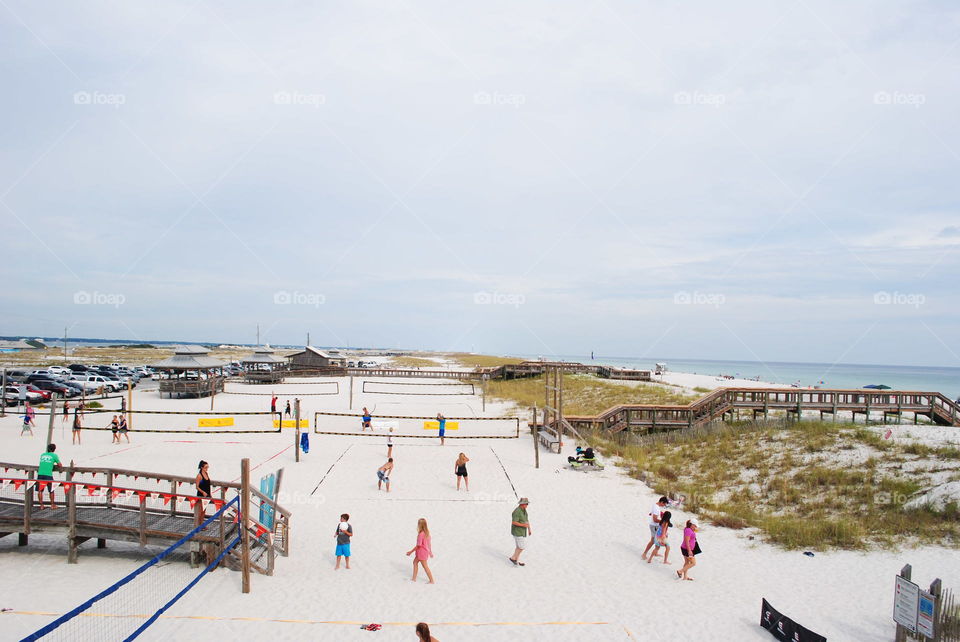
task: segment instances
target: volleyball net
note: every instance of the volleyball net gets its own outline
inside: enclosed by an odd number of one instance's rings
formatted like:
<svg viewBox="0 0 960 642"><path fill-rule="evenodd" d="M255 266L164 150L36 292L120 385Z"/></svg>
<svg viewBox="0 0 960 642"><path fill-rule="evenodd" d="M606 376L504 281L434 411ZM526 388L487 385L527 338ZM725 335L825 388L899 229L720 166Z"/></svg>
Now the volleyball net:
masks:
<svg viewBox="0 0 960 642"><path fill-rule="evenodd" d="M421 396L437 396L470 395L475 395L475 386L471 383L435 383L413 382L383 381L363 380L361 391L366 394Z"/></svg>
<svg viewBox="0 0 960 642"><path fill-rule="evenodd" d="M132 640L137 638L165 612L207 576L240 541L240 530L234 525L221 550L216 551L212 540L219 539L219 530L215 523L228 511L239 511L239 496L224 505L213 515L143 565L45 626L25 638L23 642L37 640ZM199 548L213 549L209 563L198 572L188 564L191 552ZM218 534L216 538L209 536L214 529ZM96 605L96 612L88 612Z"/></svg>
<svg viewBox="0 0 960 642"><path fill-rule="evenodd" d="M438 439L440 423L435 415L427 416L381 414L371 415L370 428L363 428L363 414L318 411L314 413L314 434L323 435L366 436L378 437ZM511 416L491 417L460 416L445 417L444 439L513 439L520 437L520 418Z"/></svg>
<svg viewBox="0 0 960 642"><path fill-rule="evenodd" d="M88 409L81 412L81 431L113 431L112 418L127 415L130 423L128 427L129 434L148 433L179 434L243 434L276 433L281 432L283 427L292 427L295 422L291 417L281 418L281 414L268 411L243 411L239 412L128 410L123 412L109 409ZM63 425L67 428L72 427L73 417L72 410L69 418Z"/></svg>
<svg viewBox="0 0 960 642"><path fill-rule="evenodd" d="M294 397L317 396L338 395L340 392L339 382L335 381L324 381L320 382L303 382L270 384L277 390L270 392L250 392L240 389L224 391L217 394L222 394L248 396L264 396L269 397L273 396ZM294 385L301 386L305 385L318 386L324 386L317 388L310 388L311 392L291 392L282 386ZM256 387L262 389L265 384L257 384Z"/></svg>

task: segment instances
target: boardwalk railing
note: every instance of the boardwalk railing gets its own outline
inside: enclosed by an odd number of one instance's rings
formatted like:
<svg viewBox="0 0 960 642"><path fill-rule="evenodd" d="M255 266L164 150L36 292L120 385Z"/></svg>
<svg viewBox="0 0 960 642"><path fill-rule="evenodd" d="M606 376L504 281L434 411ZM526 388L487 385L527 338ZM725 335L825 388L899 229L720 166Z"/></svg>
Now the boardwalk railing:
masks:
<svg viewBox="0 0 960 642"><path fill-rule="evenodd" d="M798 418L806 411L819 412L821 419L829 414L835 421L841 412L849 412L853 418L862 415L867 422L873 417L882 417L885 424L890 417L896 417L899 422L906 413L912 415L915 424L921 416L939 425L960 426L960 406L937 392L898 391L777 389L761 388L722 388L709 393L687 405L657 405L635 404L615 406L595 416L565 416L573 426L597 431L618 432L624 430L647 432L697 426L719 419L733 418L743 412L749 413L752 418L767 418L770 412L782 412Z"/></svg>
<svg viewBox="0 0 960 642"><path fill-rule="evenodd" d="M67 536L68 562L77 563L79 544L95 537L99 548L104 548L108 539L148 545L166 546L182 537L202 522L208 508L218 510L240 491L240 485L233 482L211 481L212 498L202 498L194 494L194 478L120 469L72 466L65 467L54 481L36 480L36 466L0 462L0 537L18 533L20 546L27 545L29 534L52 533ZM289 552L289 522L291 513L270 498L251 487L251 513L245 521L253 536L255 570L272 575L275 554L286 556ZM191 543L191 563L197 563L204 547L212 546L215 551L222 549L237 529L238 515L221 515L215 526L209 524ZM274 524L269 529L253 518L260 506L269 507L275 516ZM56 508L41 507L41 490L43 505L50 505L49 492L52 488Z"/></svg>

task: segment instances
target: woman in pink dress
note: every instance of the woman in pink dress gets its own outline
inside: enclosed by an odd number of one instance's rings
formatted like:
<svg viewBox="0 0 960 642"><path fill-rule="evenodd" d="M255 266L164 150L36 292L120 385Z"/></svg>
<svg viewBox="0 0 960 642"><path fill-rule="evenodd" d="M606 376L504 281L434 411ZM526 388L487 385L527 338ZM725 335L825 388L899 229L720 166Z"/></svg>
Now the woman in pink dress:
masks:
<svg viewBox="0 0 960 642"><path fill-rule="evenodd" d="M418 573L418 564L422 566L427 575L429 584L435 583L432 573L427 563L428 559L433 557L430 533L425 517L418 520L418 528L417 542L415 547L406 553L407 557L415 553L413 564L413 572L412 581L416 582Z"/></svg>

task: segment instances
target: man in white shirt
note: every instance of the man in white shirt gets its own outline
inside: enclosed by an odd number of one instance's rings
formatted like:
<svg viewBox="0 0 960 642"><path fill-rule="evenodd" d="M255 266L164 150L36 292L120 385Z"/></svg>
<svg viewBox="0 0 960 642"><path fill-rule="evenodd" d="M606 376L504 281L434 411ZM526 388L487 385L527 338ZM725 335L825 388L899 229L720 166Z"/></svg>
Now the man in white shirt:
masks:
<svg viewBox="0 0 960 642"><path fill-rule="evenodd" d="M640 559L646 560L648 553L654 545L659 524L661 520L661 516L669 502L666 496L661 496L655 505L654 504L648 514L650 518L649 525L650 535L650 539L646 546ZM659 549L655 549L651 556L655 556Z"/></svg>

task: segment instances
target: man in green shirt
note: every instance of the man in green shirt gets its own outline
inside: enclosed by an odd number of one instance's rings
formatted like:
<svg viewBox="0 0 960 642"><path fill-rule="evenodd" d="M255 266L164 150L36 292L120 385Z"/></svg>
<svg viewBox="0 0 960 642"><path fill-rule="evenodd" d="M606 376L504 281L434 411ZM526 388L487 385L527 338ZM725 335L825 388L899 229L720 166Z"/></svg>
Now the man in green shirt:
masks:
<svg viewBox="0 0 960 642"><path fill-rule="evenodd" d="M508 559L516 566L524 566L525 564L519 561L519 556L526 547L526 537L533 534L529 522L527 508L529 501L525 496L519 500L518 506L514 510L512 514L511 534L514 538L515 544L515 550L513 555Z"/></svg>
<svg viewBox="0 0 960 642"><path fill-rule="evenodd" d="M62 465L59 457L56 453L56 445L51 443L47 446L47 451L40 456L39 465L37 471L37 476L39 491L38 495L39 497L40 508L44 509L43 494L45 488L49 492L50 502L50 508L55 509L53 486L53 470L62 470Z"/></svg>

